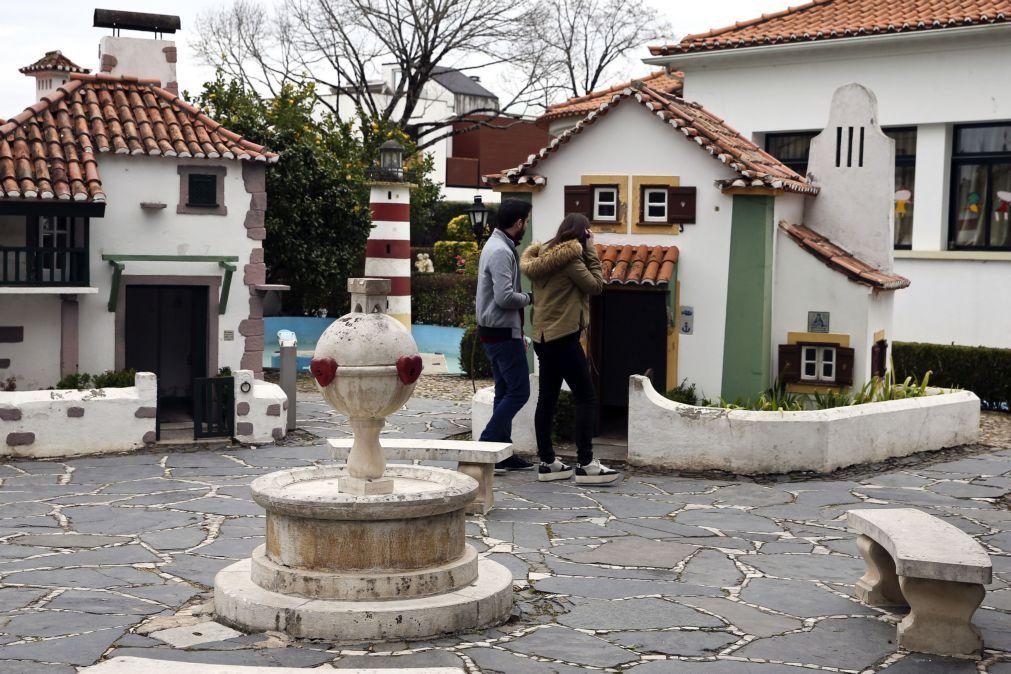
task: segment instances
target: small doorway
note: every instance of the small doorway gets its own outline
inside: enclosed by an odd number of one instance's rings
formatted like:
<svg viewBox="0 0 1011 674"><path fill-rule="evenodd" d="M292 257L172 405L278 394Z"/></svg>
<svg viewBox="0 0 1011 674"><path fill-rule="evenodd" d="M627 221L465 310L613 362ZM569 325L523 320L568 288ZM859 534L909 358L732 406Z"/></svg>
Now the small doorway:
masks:
<svg viewBox="0 0 1011 674"><path fill-rule="evenodd" d="M600 403L599 434L604 437L624 438L627 434L628 404L628 379L633 374L649 374L655 388L659 391L665 390L668 346L668 294L666 290L645 290L605 287L605 291L591 302L590 352L593 366L592 371Z"/></svg>
<svg viewBox="0 0 1011 674"><path fill-rule="evenodd" d="M161 429L167 424L188 424L191 429L195 379L207 376L208 360L208 288L204 286L127 285L125 295L125 367L155 373L158 379L158 421Z"/></svg>

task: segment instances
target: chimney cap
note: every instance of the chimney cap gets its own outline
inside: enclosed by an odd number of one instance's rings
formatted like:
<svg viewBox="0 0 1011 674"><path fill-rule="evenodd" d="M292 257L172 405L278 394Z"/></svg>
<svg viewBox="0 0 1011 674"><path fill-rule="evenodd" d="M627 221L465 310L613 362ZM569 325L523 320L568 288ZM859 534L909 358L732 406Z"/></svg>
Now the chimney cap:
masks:
<svg viewBox="0 0 1011 674"><path fill-rule="evenodd" d="M180 16L104 9L95 8L93 26L117 29L124 29L160 33L174 33L180 29Z"/></svg>

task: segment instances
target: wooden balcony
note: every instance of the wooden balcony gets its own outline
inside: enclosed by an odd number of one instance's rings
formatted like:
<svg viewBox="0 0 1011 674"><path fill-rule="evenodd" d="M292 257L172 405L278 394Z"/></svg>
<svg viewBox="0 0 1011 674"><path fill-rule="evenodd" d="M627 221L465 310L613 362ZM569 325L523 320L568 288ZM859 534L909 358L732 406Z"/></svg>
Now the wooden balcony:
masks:
<svg viewBox="0 0 1011 674"><path fill-rule="evenodd" d="M0 246L0 286L43 287L84 287L89 285L88 249L83 247L67 248L12 247Z"/></svg>

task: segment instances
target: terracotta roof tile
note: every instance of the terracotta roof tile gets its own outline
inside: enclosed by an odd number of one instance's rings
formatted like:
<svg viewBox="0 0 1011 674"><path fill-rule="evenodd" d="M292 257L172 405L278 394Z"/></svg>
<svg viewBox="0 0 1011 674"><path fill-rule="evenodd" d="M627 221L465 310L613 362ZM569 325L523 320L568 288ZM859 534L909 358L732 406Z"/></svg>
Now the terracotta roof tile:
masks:
<svg viewBox="0 0 1011 674"><path fill-rule="evenodd" d="M634 100L652 112L673 130L693 141L715 159L725 164L738 174L738 178L720 182L722 187L767 187L807 194L818 194L818 188L786 166L697 103L687 101L680 97L655 90L640 83L613 95L573 127L564 132L520 165L497 174L483 176L487 184L521 184L528 182L542 186L547 180L532 171L539 163L566 144L624 101Z"/></svg>
<svg viewBox="0 0 1011 674"><path fill-rule="evenodd" d="M679 43L650 47L651 54L660 55L844 38L857 36L930 30L1005 22L1011 20L1011 0L850 0L815 0L807 3L703 33L685 36Z"/></svg>
<svg viewBox="0 0 1011 674"><path fill-rule="evenodd" d="M673 277L679 252L676 246L616 245L596 244L596 249L601 262L604 282L610 284L660 286L668 284Z"/></svg>
<svg viewBox="0 0 1011 674"><path fill-rule="evenodd" d="M844 274L851 280L881 290L895 290L908 287L911 281L899 275L883 272L860 260L804 225L795 225L780 221L779 226L792 240L831 268Z"/></svg>
<svg viewBox="0 0 1011 674"><path fill-rule="evenodd" d="M71 81L0 126L0 199L69 199L105 202L96 154L107 153L200 158L234 157L254 161L277 162L277 155L225 129L198 110L151 80L105 75L71 74Z"/></svg>
<svg viewBox="0 0 1011 674"><path fill-rule="evenodd" d="M20 68L19 72L26 74L34 72L47 71L52 70L75 73L89 73L91 70L79 66L66 57L58 50L48 51L42 58L27 66Z"/></svg>
<svg viewBox="0 0 1011 674"><path fill-rule="evenodd" d="M566 101L549 106L544 114L538 118L538 123L568 117L582 117L604 104L614 95L630 87L638 81L662 92L673 94L680 94L683 86L682 73L669 74L664 70L660 70L638 80L632 80L609 88L591 92L582 96L571 98Z"/></svg>

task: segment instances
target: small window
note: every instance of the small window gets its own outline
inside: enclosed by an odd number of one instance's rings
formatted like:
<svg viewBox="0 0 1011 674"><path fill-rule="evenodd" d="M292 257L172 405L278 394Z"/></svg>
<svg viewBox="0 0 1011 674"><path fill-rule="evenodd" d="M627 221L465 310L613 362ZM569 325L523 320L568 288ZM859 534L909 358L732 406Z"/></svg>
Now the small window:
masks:
<svg viewBox="0 0 1011 674"><path fill-rule="evenodd" d="M187 206L196 207L216 208L219 204L217 202L217 176L209 174L197 174L196 173L188 175L188 195Z"/></svg>
<svg viewBox="0 0 1011 674"><path fill-rule="evenodd" d="M996 250L1011 250L1011 143L1011 123L956 127L953 157L949 248Z"/></svg>
<svg viewBox="0 0 1011 674"><path fill-rule="evenodd" d="M802 349L801 357L802 363L801 380L834 383L836 378L836 348L832 346L812 346L804 345Z"/></svg>
<svg viewBox="0 0 1011 674"><path fill-rule="evenodd" d="M644 205L643 216L643 221L651 223L666 223L668 220L668 191L665 186L664 188L644 188L643 193L643 201Z"/></svg>
<svg viewBox="0 0 1011 674"><path fill-rule="evenodd" d="M618 190L614 187L594 187L594 194L593 221L614 222L618 222Z"/></svg>

